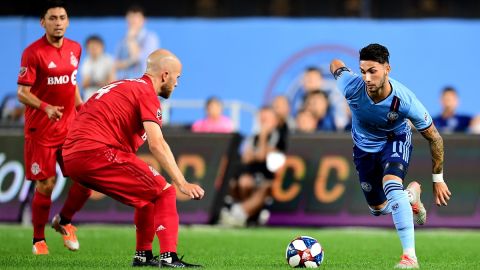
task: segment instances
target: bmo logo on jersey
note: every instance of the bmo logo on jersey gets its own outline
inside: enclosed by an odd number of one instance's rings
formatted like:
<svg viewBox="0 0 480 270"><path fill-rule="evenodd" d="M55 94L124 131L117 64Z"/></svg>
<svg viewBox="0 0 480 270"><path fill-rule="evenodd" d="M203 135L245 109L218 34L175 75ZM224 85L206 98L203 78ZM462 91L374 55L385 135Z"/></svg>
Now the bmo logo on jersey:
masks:
<svg viewBox="0 0 480 270"><path fill-rule="evenodd" d="M69 75L65 75L57 76L47 77L47 85L58 85L67 84L71 81L72 85L76 85L77 83L76 79L77 71L78 70L74 70L70 76Z"/></svg>

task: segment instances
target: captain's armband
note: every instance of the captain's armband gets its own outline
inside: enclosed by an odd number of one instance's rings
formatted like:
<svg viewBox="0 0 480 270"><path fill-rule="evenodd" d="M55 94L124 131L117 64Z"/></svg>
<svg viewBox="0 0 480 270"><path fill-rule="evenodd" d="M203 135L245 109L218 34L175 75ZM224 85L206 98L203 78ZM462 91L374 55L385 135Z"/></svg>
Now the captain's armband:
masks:
<svg viewBox="0 0 480 270"><path fill-rule="evenodd" d="M337 79L341 76L342 72L347 71L347 72L351 72L352 71L348 68L344 66L345 67L341 67L335 70L333 74L335 79Z"/></svg>

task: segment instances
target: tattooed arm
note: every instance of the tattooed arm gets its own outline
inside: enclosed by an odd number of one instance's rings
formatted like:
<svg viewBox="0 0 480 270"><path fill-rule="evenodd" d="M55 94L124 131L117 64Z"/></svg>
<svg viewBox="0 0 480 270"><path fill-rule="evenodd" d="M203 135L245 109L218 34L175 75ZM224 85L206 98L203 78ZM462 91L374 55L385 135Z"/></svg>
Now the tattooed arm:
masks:
<svg viewBox="0 0 480 270"><path fill-rule="evenodd" d="M438 131L433 123L430 127L425 130L421 132L422 136L429 142L432 159L432 174L441 175L442 179L443 177L444 149L443 140ZM433 183L433 190L436 204L439 206L443 205L447 205L448 200L450 199L451 194L446 183L442 181Z"/></svg>

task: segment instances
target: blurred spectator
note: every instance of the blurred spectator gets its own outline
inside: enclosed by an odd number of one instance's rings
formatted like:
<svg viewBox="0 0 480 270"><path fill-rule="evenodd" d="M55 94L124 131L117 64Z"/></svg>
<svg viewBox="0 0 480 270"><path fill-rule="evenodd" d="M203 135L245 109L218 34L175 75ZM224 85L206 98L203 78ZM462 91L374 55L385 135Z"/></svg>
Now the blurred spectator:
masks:
<svg viewBox="0 0 480 270"><path fill-rule="evenodd" d="M87 37L86 44L87 56L83 62L80 69L82 80L82 86L84 93L83 100L88 100L98 89L115 80L115 72L113 58L104 52L104 43L101 37L95 35Z"/></svg>
<svg viewBox="0 0 480 270"><path fill-rule="evenodd" d="M470 123L469 132L469 133L474 134L480 134L480 115L476 115L478 116L473 117Z"/></svg>
<svg viewBox="0 0 480 270"><path fill-rule="evenodd" d="M160 47L158 37L154 32L148 31L145 27L145 20L144 11L141 6L134 5L129 8L126 13L127 29L126 35L119 46L116 56L117 79L134 78L141 76L146 68L146 60L149 54Z"/></svg>
<svg viewBox="0 0 480 270"><path fill-rule="evenodd" d="M22 103L18 101L17 95L16 94L14 95L9 95L5 96L0 106L0 118L2 123L23 123L24 121L24 115L25 107Z"/></svg>
<svg viewBox="0 0 480 270"><path fill-rule="evenodd" d="M328 85L324 78L320 69L316 67L308 67L304 72L302 79L300 88L296 92L292 100L293 108L296 112L301 109L304 105L305 98L310 92L314 91L321 90L325 92L331 105L334 123L337 130L342 130L348 122L349 120L345 112L345 108L347 105L346 100L336 87L336 84Z"/></svg>
<svg viewBox="0 0 480 270"><path fill-rule="evenodd" d="M277 115L279 123L278 125L278 129L281 134L286 138L288 135L289 131L294 129L295 125L295 121L292 117L290 113L290 105L288 100L286 96L276 96L273 101L272 104L272 108Z"/></svg>
<svg viewBox="0 0 480 270"><path fill-rule="evenodd" d="M452 87L447 87L443 89L441 97L441 102L442 110L441 114L433 118L434 123L439 132L444 133L462 132L466 132L470 124L472 117L468 115L457 114L457 109L459 102L457 91Z"/></svg>
<svg viewBox="0 0 480 270"><path fill-rule="evenodd" d="M259 218L262 224L267 221L261 214L263 208L270 195L272 181L275 175L274 173L283 165L285 156L282 154L286 150L281 147L282 138L277 128L279 119L271 107L264 107L259 110L257 115L259 123L259 132L247 140L244 151L242 155L242 165L237 176L230 184L230 198L234 201L229 210L227 207L222 209L219 222L224 225L233 226L245 226L248 221L254 221Z"/></svg>
<svg viewBox="0 0 480 270"><path fill-rule="evenodd" d="M200 133L229 133L234 131L234 125L231 119L223 115L223 104L217 97L212 97L207 100L206 105L206 118L201 120L196 121L192 126L192 131Z"/></svg>
<svg viewBox="0 0 480 270"><path fill-rule="evenodd" d="M301 133L308 134L315 133L317 129L317 121L313 114L310 111L303 109L297 113L296 120L296 129L295 129L297 133Z"/></svg>
<svg viewBox="0 0 480 270"><path fill-rule="evenodd" d="M306 98L304 106L304 109L312 113L312 114L316 120L317 124L317 131L335 131L337 130L335 125L334 118L330 104L326 93L320 90L310 91Z"/></svg>

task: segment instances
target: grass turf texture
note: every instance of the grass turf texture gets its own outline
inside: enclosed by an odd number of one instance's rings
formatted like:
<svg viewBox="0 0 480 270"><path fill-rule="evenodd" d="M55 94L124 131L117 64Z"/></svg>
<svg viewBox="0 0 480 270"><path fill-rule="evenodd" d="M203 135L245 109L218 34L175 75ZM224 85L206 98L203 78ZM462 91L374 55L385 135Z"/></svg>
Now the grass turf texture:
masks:
<svg viewBox="0 0 480 270"><path fill-rule="evenodd" d="M185 254L185 261L202 264L207 269L290 269L284 257L287 244L297 235L306 235L316 238L325 249L325 259L320 268L325 269L391 269L399 261L401 253L400 243L394 230L353 228L337 229L288 228L225 229L213 227L181 227L178 254ZM0 269L132 269L130 265L135 247L133 226L89 225L80 225L78 232L81 248L76 252L68 251L64 246L60 236L51 229L47 229L47 238L50 252L49 256L35 256L31 254L31 228L14 225L0 225ZM480 269L480 231L466 230L457 231L447 230L416 230L417 251L420 261L421 269ZM155 239L154 252L158 254L158 245Z"/></svg>

